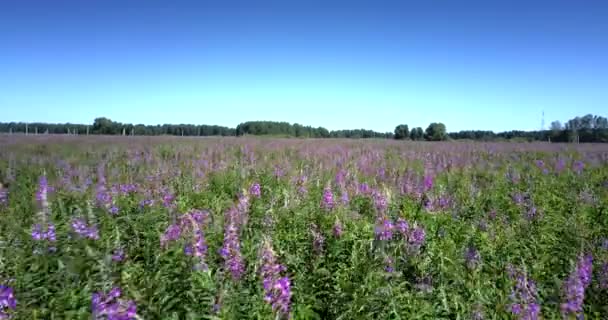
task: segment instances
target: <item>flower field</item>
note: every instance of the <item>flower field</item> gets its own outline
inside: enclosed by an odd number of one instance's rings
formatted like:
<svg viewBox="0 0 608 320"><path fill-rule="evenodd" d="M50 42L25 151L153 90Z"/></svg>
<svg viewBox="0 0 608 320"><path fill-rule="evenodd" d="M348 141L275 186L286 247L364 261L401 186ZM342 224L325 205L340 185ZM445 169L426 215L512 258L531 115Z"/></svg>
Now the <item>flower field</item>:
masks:
<svg viewBox="0 0 608 320"><path fill-rule="evenodd" d="M0 319L478 319L608 319L608 145L592 144L571 145L539 143L433 143L371 140L313 140L246 138L212 138L32 136L0 135Z"/></svg>

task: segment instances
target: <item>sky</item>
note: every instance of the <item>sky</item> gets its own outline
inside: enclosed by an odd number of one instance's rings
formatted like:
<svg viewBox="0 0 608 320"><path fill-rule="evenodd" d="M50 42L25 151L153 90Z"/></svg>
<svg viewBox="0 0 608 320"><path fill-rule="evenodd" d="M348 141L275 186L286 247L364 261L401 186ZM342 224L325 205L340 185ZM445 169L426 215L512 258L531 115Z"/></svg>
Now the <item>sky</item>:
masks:
<svg viewBox="0 0 608 320"><path fill-rule="evenodd" d="M608 1L517 0L503 1L405 1L316 1L204 1L110 0L64 1L1 0L0 5L0 122L19 121L89 123L101 116L125 123L161 124L165 123L214 124L234 127L239 123L252 120L272 120L326 127L330 130L364 128L388 133L401 123L425 128L431 122L444 122L449 132L469 129L488 130L536 130L541 127L543 111L546 127L554 120L564 121L586 113L608 116Z"/></svg>

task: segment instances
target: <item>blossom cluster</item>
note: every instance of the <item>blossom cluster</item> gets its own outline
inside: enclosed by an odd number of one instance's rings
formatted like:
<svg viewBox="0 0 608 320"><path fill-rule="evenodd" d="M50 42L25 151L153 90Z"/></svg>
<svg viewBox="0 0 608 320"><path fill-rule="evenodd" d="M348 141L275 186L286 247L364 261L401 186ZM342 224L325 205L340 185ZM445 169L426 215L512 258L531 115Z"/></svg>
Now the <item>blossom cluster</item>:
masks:
<svg viewBox="0 0 608 320"><path fill-rule="evenodd" d="M540 316L540 306L537 300L538 298L536 286L534 281L528 278L528 277L523 271L518 269L511 265L507 266L507 272L510 279L515 282L513 289L510 296L511 301L510 308L511 313L518 319L525 320L537 320Z"/></svg>
<svg viewBox="0 0 608 320"><path fill-rule="evenodd" d="M578 260L575 268L564 282L563 291L563 296L564 300L561 306L561 311L564 316L572 315L579 316L583 310L583 304L585 295L585 291L591 282L593 257L590 255L581 255Z"/></svg>
<svg viewBox="0 0 608 320"><path fill-rule="evenodd" d="M291 291L291 283L289 277L281 276L282 272L286 271L285 267L277 262L270 240L266 240L262 248L260 256L261 264L260 272L265 293L264 300L271 305L273 311L280 318L289 318L290 314L290 308L292 292Z"/></svg>
<svg viewBox="0 0 608 320"><path fill-rule="evenodd" d="M7 319L11 316L8 313L8 309L15 310L17 302L12 288L4 285L0 285L0 319Z"/></svg>
<svg viewBox="0 0 608 320"><path fill-rule="evenodd" d="M136 319L136 303L132 300L121 299L122 291L119 287L113 287L106 295L102 292L97 292L92 295L92 309L93 319L124 320L131 320Z"/></svg>

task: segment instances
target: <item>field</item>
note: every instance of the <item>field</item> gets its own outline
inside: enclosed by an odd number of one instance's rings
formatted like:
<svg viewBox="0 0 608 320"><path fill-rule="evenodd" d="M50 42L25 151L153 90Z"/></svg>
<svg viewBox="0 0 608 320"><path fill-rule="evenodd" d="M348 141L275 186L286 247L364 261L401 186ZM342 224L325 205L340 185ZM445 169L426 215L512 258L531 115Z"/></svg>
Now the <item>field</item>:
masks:
<svg viewBox="0 0 608 320"><path fill-rule="evenodd" d="M312 140L243 138L96 137L0 135L0 319L360 319L560 319L565 318L608 319L608 144L432 143L371 140Z"/></svg>

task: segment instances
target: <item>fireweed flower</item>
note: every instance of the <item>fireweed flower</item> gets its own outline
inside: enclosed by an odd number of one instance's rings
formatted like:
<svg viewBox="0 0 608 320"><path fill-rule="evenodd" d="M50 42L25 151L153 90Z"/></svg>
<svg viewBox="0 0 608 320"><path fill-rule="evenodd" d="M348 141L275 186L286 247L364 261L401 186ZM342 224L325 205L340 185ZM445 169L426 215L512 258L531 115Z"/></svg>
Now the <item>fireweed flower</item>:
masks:
<svg viewBox="0 0 608 320"><path fill-rule="evenodd" d="M401 235L404 239L407 239L409 232L409 224L406 220L402 218L398 218L395 225L397 230Z"/></svg>
<svg viewBox="0 0 608 320"><path fill-rule="evenodd" d="M99 239L99 234L98 230L96 226L88 226L84 219L78 218L76 218L72 220L71 225L74 232L83 237L95 240Z"/></svg>
<svg viewBox="0 0 608 320"><path fill-rule="evenodd" d="M124 250L122 248L118 248L114 250L111 256L112 261L116 262L120 262L124 260L125 256Z"/></svg>
<svg viewBox="0 0 608 320"><path fill-rule="evenodd" d="M239 234L240 232L240 227L238 223L238 212L236 208L231 208L224 214L224 238L223 245L219 252L221 257L224 259L225 267L231 274L233 280L239 280L244 272L245 265L241 253Z"/></svg>
<svg viewBox="0 0 608 320"><path fill-rule="evenodd" d="M6 205L8 202L8 190L5 188L0 184L0 205Z"/></svg>
<svg viewBox="0 0 608 320"><path fill-rule="evenodd" d="M381 192L375 191L373 193L373 197L374 205L377 211L381 213L384 213L388 207L388 203L386 198Z"/></svg>
<svg viewBox="0 0 608 320"><path fill-rule="evenodd" d="M333 228L333 234L335 238L340 238L343 234L343 227L342 223L338 220L335 221Z"/></svg>
<svg viewBox="0 0 608 320"><path fill-rule="evenodd" d="M323 197L321 205L323 209L329 210L333 209L335 204L333 194L330 187L325 187L323 193Z"/></svg>
<svg viewBox="0 0 608 320"><path fill-rule="evenodd" d="M465 250L464 256L467 267L472 270L477 268L481 262L481 257L479 252L475 247L471 246Z"/></svg>
<svg viewBox="0 0 608 320"><path fill-rule="evenodd" d="M585 166L584 162L580 161L575 161L573 165L573 169L575 173L580 174L581 174Z"/></svg>
<svg viewBox="0 0 608 320"><path fill-rule="evenodd" d="M14 292L12 288L4 285L0 285L0 319L8 319L11 317L8 313L8 309L15 310L17 301L14 296Z"/></svg>
<svg viewBox="0 0 608 320"><path fill-rule="evenodd" d="M325 237L320 231L317 225L313 224L311 226L311 232L313 239L312 244L313 242L313 250L316 254L320 254L323 252L325 241Z"/></svg>
<svg viewBox="0 0 608 320"><path fill-rule="evenodd" d="M261 190L260 185L259 183L255 183L251 185L249 192L251 195L257 198L260 198L261 194Z"/></svg>
<svg viewBox="0 0 608 320"><path fill-rule="evenodd" d="M515 283L510 296L511 303L509 307L510 311L517 319L526 320L535 320L539 319L540 313L540 306L537 301L537 292L535 282L527 277L525 273L515 268L510 264L507 268L507 272L511 280L515 282Z"/></svg>
<svg viewBox="0 0 608 320"><path fill-rule="evenodd" d="M434 178L431 174L426 174L424 177L423 183L424 191L427 192L431 190L433 186L434 180L433 182Z"/></svg>
<svg viewBox="0 0 608 320"><path fill-rule="evenodd" d="M132 320L136 319L136 303L132 300L121 299L122 292L120 288L115 287L106 294L102 292L97 292L92 295L92 313L93 319L96 319Z"/></svg>
<svg viewBox="0 0 608 320"><path fill-rule="evenodd" d="M260 265L261 263L260 273L265 294L264 300L271 305L273 311L277 316L279 318L290 318L290 308L292 292L291 291L291 284L288 277L281 277L281 273L286 271L286 268L282 265L278 264L270 240L266 240L263 245L260 255Z"/></svg>
<svg viewBox="0 0 608 320"><path fill-rule="evenodd" d="M375 234L377 239L380 240L391 240L393 236L393 232L394 226L392 222L389 217L383 216L377 219L375 230Z"/></svg>
<svg viewBox="0 0 608 320"><path fill-rule="evenodd" d="M585 291L591 282L593 257L590 255L581 255L575 268L566 280L565 280L563 288L563 302L561 305L561 311L564 317L571 315L580 316L583 310L583 304L585 295Z"/></svg>

